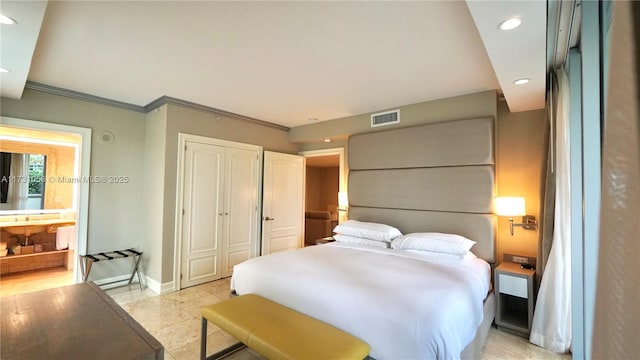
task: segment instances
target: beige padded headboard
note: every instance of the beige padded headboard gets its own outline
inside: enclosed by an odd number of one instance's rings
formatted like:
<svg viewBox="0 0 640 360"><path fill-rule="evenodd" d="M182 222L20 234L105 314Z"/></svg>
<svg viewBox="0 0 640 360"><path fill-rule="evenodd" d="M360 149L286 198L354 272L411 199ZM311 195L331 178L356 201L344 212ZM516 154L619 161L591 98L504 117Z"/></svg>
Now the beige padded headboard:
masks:
<svg viewBox="0 0 640 360"><path fill-rule="evenodd" d="M471 251L488 262L495 262L495 227L492 204L495 193L494 164L494 124L493 117L437 123L352 136L349 140L349 219L384 223L397 227L404 233L419 232L443 232L460 234L477 242Z"/></svg>

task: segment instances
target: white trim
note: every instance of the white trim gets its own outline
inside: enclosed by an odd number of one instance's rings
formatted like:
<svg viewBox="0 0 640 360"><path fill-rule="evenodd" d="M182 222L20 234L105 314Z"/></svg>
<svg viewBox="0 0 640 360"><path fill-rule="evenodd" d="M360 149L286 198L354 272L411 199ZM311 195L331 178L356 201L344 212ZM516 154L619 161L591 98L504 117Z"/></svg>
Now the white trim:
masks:
<svg viewBox="0 0 640 360"><path fill-rule="evenodd" d="M249 150L258 151L257 191L256 218L256 237L253 241L255 245L254 253L257 257L260 253L261 212L262 206L262 179L263 147L261 146L231 141L189 134L183 133L178 133L178 151L176 181L175 231L174 234L174 263L173 280L171 284L172 291L177 291L181 289L181 281L180 276L182 261L182 256L181 252L182 248L183 219L181 206L183 202L184 195L183 190L183 179L186 142L193 142Z"/></svg>
<svg viewBox="0 0 640 360"><path fill-rule="evenodd" d="M297 153L305 158L305 170L306 168L306 157L315 157L333 155L339 155L339 192L348 192L348 188L346 176L345 156L344 154L345 152L343 147L338 148L333 148L317 150L304 151ZM346 216L343 212L339 212L339 222L342 222L346 220ZM305 192L306 190L306 170L305 172Z"/></svg>
<svg viewBox="0 0 640 360"><path fill-rule="evenodd" d="M174 282L172 281L164 283L161 283L145 275L146 287L152 291L156 294L161 295L174 292Z"/></svg>
<svg viewBox="0 0 640 360"><path fill-rule="evenodd" d="M67 125L7 117L2 116L0 119L0 124L16 127L75 134L81 137L79 149L76 160L76 165L80 164L77 173L81 178L88 178L90 174L91 144L92 134L93 129ZM76 222L76 254L86 254L88 234L88 219L89 197L89 190L90 186L89 182L81 182L73 186L79 186L78 190L74 191L73 208L77 209ZM79 257L76 257L74 267L74 280L77 284L82 281L79 262Z"/></svg>

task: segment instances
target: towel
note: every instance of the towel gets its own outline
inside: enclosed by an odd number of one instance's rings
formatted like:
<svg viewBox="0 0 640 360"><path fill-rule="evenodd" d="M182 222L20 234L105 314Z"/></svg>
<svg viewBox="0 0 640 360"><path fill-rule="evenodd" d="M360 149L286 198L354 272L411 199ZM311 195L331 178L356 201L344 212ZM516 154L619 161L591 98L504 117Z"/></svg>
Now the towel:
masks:
<svg viewBox="0 0 640 360"><path fill-rule="evenodd" d="M60 250L69 248L71 250L75 249L76 237L76 226L64 226L62 227L58 227L56 233L56 249Z"/></svg>

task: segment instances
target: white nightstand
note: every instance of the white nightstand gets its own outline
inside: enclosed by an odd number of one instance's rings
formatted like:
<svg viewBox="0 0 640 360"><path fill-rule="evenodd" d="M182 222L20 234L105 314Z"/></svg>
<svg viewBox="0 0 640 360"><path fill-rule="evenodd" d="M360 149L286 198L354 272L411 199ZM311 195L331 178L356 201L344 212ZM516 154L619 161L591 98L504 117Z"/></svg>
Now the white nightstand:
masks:
<svg viewBox="0 0 640 360"><path fill-rule="evenodd" d="M531 328L535 303L534 269L522 269L519 264L507 262L502 262L495 270L495 287L497 302L496 316L495 320L496 324L499 328L525 336L529 335Z"/></svg>

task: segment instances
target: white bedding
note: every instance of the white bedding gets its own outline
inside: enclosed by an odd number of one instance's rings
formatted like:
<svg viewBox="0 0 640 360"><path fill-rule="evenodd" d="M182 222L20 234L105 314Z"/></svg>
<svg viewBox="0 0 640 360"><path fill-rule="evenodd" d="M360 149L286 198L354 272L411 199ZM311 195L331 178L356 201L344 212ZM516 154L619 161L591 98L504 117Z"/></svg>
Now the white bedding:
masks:
<svg viewBox="0 0 640 360"><path fill-rule="evenodd" d="M254 293L331 324L367 342L371 347L370 356L377 359L457 359L466 345L472 341L483 317L483 302L490 287L490 265L473 255L462 258L388 249L378 249L362 246L333 243L277 253L252 259L235 266L230 287L239 294Z"/></svg>

